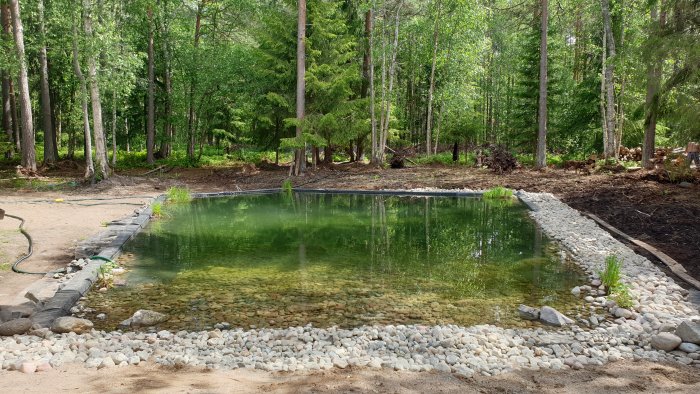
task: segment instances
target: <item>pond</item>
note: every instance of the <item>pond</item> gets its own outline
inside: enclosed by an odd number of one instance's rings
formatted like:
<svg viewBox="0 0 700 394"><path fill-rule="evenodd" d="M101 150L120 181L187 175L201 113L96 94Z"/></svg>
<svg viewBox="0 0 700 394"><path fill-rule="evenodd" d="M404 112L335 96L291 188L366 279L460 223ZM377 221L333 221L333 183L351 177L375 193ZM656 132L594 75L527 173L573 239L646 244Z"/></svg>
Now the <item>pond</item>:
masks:
<svg viewBox="0 0 700 394"><path fill-rule="evenodd" d="M546 239L518 200L487 200L475 197L345 194L295 192L195 199L191 203L166 205L164 218L156 219L126 246L121 262L127 267L126 284L104 292L90 291L84 305L108 316L104 321L94 320L99 329L112 329L138 309L150 309L166 313L172 317L159 328L205 330L222 321L237 327L287 327L311 324L317 327L339 326L344 328L380 324L478 324L521 325L516 310L520 303L538 306L547 304L569 312L578 303L568 290L583 281L581 272L562 258L557 246Z"/></svg>

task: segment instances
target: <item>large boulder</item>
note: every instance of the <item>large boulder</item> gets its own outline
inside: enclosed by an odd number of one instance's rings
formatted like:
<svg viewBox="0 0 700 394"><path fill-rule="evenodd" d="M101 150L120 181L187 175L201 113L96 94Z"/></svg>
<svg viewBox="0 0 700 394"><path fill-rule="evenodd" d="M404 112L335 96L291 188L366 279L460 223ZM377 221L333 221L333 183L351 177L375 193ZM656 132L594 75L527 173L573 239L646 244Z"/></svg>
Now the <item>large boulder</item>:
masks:
<svg viewBox="0 0 700 394"><path fill-rule="evenodd" d="M540 311L539 309L521 304L518 308L518 312L521 318L527 320L538 320L540 317Z"/></svg>
<svg viewBox="0 0 700 394"><path fill-rule="evenodd" d="M4 323L0 324L0 336L7 336L20 335L25 333L31 329L32 325L32 321L27 318L21 318L17 319L11 320Z"/></svg>
<svg viewBox="0 0 700 394"><path fill-rule="evenodd" d="M56 318L51 327L51 331L58 333L64 333L75 332L76 334L80 334L91 331L93 327L93 324L90 320L68 316Z"/></svg>
<svg viewBox="0 0 700 394"><path fill-rule="evenodd" d="M669 352L673 350L679 346L682 342L681 338L671 333L667 332L662 332L652 337L651 342L651 346L659 350L663 350Z"/></svg>
<svg viewBox="0 0 700 394"><path fill-rule="evenodd" d="M675 332L676 335L681 338L683 342L687 342L695 344L700 345L700 322L683 321L677 328Z"/></svg>
<svg viewBox="0 0 700 394"><path fill-rule="evenodd" d="M158 312L150 310L137 310L133 315L128 321L130 326L135 328L153 326L164 322L168 320L169 316L165 314Z"/></svg>
<svg viewBox="0 0 700 394"><path fill-rule="evenodd" d="M540 311L540 315L539 319L544 323L555 326L562 326L574 323L574 321L566 316L555 309L548 306L544 306Z"/></svg>

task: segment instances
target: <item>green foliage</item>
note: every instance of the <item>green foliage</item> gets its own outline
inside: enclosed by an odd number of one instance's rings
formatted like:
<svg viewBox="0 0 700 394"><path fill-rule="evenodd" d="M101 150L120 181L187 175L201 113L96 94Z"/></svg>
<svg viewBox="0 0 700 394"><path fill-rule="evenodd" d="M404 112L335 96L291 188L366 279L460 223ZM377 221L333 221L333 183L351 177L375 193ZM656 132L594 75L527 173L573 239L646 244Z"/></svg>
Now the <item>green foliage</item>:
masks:
<svg viewBox="0 0 700 394"><path fill-rule="evenodd" d="M509 199L513 198L513 190L499 186L488 190L483 193L482 197L485 199Z"/></svg>
<svg viewBox="0 0 700 394"><path fill-rule="evenodd" d="M621 283L615 288L614 294L613 292L612 297L613 299L619 307L630 309L634 306L634 301L629 291L629 287L625 284Z"/></svg>
<svg viewBox="0 0 700 394"><path fill-rule="evenodd" d="M187 203L191 201L192 197L189 190L187 188L175 187L171 187L167 192L167 202L177 204Z"/></svg>

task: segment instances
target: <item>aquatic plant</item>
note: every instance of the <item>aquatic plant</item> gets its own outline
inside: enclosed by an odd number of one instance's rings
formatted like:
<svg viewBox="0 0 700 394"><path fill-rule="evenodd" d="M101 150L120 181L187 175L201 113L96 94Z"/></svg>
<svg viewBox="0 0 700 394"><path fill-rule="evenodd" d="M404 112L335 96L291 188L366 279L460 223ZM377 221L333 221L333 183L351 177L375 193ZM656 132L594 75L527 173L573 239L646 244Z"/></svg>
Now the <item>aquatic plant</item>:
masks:
<svg viewBox="0 0 700 394"><path fill-rule="evenodd" d="M156 203L152 204L152 216L155 217L161 217L162 215L162 210L163 206L161 202L154 202Z"/></svg>
<svg viewBox="0 0 700 394"><path fill-rule="evenodd" d="M500 186L496 187L488 190L483 193L483 199L507 199L513 197L513 190Z"/></svg>
<svg viewBox="0 0 700 394"><path fill-rule="evenodd" d="M186 203L191 201L192 197L189 190L187 188L175 187L171 187L167 192L167 198L168 202L173 203Z"/></svg>
<svg viewBox="0 0 700 394"><path fill-rule="evenodd" d="M622 263L621 262L616 255L609 255L605 261L606 265L604 270L599 273L600 278L602 283L610 294L614 293L622 284L620 281L621 277L620 271Z"/></svg>
<svg viewBox="0 0 700 394"><path fill-rule="evenodd" d="M291 194L293 189L293 186L291 180L287 179L282 183L282 191L286 194Z"/></svg>

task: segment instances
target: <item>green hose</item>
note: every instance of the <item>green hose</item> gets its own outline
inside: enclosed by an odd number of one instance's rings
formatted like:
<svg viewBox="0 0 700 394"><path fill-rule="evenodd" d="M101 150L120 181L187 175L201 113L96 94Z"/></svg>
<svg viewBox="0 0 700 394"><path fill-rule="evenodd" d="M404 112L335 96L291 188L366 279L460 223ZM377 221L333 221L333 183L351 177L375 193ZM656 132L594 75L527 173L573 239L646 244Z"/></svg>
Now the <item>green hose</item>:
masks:
<svg viewBox="0 0 700 394"><path fill-rule="evenodd" d="M33 241L31 237L27 231L23 228L25 221L24 219L18 216L7 214L4 215L6 216L20 221L19 229L22 234L27 238L28 242L28 249L26 254L18 259L12 266L12 271L23 274L40 275L44 275L48 272L31 272L22 270L18 268L19 264L28 258L33 254Z"/></svg>
<svg viewBox="0 0 700 394"><path fill-rule="evenodd" d="M33 241L30 235L24 228L25 220L18 216L7 214L3 215L20 221L19 229L22 234L27 238L28 242L28 246L27 253L18 259L12 266L12 271L22 274L39 275L45 275L51 273L59 272L60 271L42 272L36 272L26 271L19 268L19 265L33 254ZM108 262L114 263L114 261L106 257L95 255L88 258L91 260L100 260Z"/></svg>

